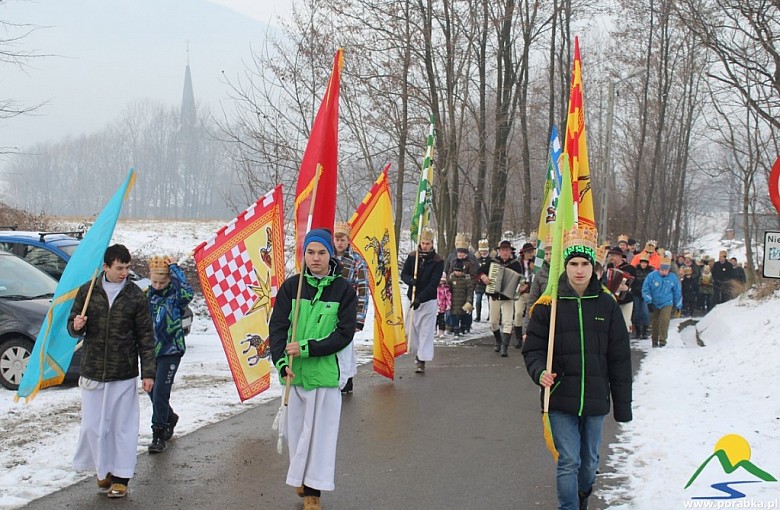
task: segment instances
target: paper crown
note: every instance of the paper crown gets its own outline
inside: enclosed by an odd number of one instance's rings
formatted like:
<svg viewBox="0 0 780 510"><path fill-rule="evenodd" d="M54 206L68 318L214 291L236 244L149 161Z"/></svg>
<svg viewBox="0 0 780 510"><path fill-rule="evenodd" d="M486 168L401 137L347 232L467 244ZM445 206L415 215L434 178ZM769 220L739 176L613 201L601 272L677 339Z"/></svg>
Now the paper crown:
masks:
<svg viewBox="0 0 780 510"><path fill-rule="evenodd" d="M529 240L531 243L535 243L538 239L538 232L534 230L535 231L531 231L529 238Z"/></svg>
<svg viewBox="0 0 780 510"><path fill-rule="evenodd" d="M654 248L658 247L657 246L657 241L653 240L649 240L646 242L645 249L648 250L648 247L651 246Z"/></svg>
<svg viewBox="0 0 780 510"><path fill-rule="evenodd" d="M423 229L420 233L419 237L420 241L430 241L432 242L434 237L433 232L432 230L428 229Z"/></svg>
<svg viewBox="0 0 780 510"><path fill-rule="evenodd" d="M671 267L672 259L672 255L670 251L666 250L664 250L660 259L660 266L664 266Z"/></svg>
<svg viewBox="0 0 780 510"><path fill-rule="evenodd" d="M595 228L586 225L584 226L575 226L572 229L564 232L563 245L563 249L565 250L574 246L581 246L589 248L595 252L597 248L597 244L598 234Z"/></svg>
<svg viewBox="0 0 780 510"><path fill-rule="evenodd" d="M334 227L334 237L340 235L344 235L350 238L351 234L351 227L348 222L344 222L338 221L340 222L335 222Z"/></svg>
<svg viewBox="0 0 780 510"><path fill-rule="evenodd" d="M165 257L154 255L149 261L149 269L151 274L169 275L169 261L167 257Z"/></svg>
<svg viewBox="0 0 780 510"><path fill-rule="evenodd" d="M485 251L489 251L489 243L487 239L480 239L478 242L478 248L480 251L485 250Z"/></svg>
<svg viewBox="0 0 780 510"><path fill-rule="evenodd" d="M592 258L591 262L594 263L598 261L603 263L603 259L597 255L597 247L598 233L595 228L586 225L574 227L570 230L564 232L563 245L563 252L564 260L568 261L569 256L573 253L586 253Z"/></svg>
<svg viewBox="0 0 780 510"><path fill-rule="evenodd" d="M624 234L622 234L618 236L618 243L623 242L629 243L628 242L629 238L628 235Z"/></svg>
<svg viewBox="0 0 780 510"><path fill-rule="evenodd" d="M604 245L599 246L596 251L596 262L600 262L603 265L606 260L609 250L609 246L606 244L602 244Z"/></svg>
<svg viewBox="0 0 780 510"><path fill-rule="evenodd" d="M455 238L455 248L468 248L468 242L464 234L458 233Z"/></svg>

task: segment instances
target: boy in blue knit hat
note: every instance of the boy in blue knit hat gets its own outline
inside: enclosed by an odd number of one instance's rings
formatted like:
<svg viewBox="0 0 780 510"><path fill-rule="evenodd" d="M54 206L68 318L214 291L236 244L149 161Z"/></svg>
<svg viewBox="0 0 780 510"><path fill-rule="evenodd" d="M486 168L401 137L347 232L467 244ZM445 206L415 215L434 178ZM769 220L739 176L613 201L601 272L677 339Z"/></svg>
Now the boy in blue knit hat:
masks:
<svg viewBox="0 0 780 510"><path fill-rule="evenodd" d="M341 406L340 386L347 382L340 380L341 373L337 354L352 342L356 327L357 297L353 288L342 275L341 268L335 257L332 233L325 229L313 229L304 238L304 263L302 272L287 279L279 289L269 325L269 338L273 360L283 383L289 378L291 386L285 435L288 439L290 463L286 481L304 501L304 510L319 510L321 490L335 490L335 465ZM300 277L304 278L301 289L297 323L293 317Z"/></svg>

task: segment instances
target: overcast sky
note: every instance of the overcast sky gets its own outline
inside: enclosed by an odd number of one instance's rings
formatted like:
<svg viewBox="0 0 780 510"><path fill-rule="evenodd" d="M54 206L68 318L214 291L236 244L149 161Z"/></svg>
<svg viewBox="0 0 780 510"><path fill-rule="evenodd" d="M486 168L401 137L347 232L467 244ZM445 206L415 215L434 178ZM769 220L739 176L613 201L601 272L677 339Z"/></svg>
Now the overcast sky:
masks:
<svg viewBox="0 0 780 510"><path fill-rule="evenodd" d="M189 44L189 58L196 101L215 107L228 94L221 73L233 78L241 74L250 55L250 47L260 48L265 40L268 24L275 24L278 16L289 16L292 0L8 0L0 5L0 21L38 25L39 29L19 43L19 48L53 56L37 59L24 70L0 63L0 99L13 99L27 106L48 101L34 116L0 119L0 146L24 148L36 143L56 141L68 135L76 136L97 131L120 116L129 103L147 98L173 106L180 104Z"/></svg>

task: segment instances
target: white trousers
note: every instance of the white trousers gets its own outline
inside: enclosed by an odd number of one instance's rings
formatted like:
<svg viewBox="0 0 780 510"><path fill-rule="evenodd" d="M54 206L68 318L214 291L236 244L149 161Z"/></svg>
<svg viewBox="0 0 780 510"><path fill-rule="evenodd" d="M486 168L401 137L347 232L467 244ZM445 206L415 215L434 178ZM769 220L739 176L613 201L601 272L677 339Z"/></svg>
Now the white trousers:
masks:
<svg viewBox="0 0 780 510"><path fill-rule="evenodd" d="M95 471L99 479L105 479L108 473L121 478L133 478L136 464L140 414L138 390L138 378L102 383L92 382L96 389L81 389L82 405L82 420L78 442L73 462L73 468L78 471Z"/></svg>
<svg viewBox="0 0 780 510"><path fill-rule="evenodd" d="M633 302L629 302L624 304L618 305L621 311L629 333L631 332L632 328L632 322L631 318L632 318L633 307L634 303Z"/></svg>
<svg viewBox="0 0 780 510"><path fill-rule="evenodd" d="M304 485L314 489L330 491L335 490L335 472L336 450L339 428L342 398L339 388L319 388L312 390L305 390L299 386L291 386L287 414L287 432L290 462L286 482L289 486L298 487Z"/></svg>
<svg viewBox="0 0 780 510"><path fill-rule="evenodd" d="M503 333L511 333L513 324L515 300L499 300L490 298L489 303L491 331L497 331L502 326Z"/></svg>
<svg viewBox="0 0 780 510"><path fill-rule="evenodd" d="M514 301L514 316L513 325L516 327L522 327L524 323L524 318L527 311L526 309L528 302L529 293L525 293L520 295L518 299Z"/></svg>
<svg viewBox="0 0 780 510"><path fill-rule="evenodd" d="M421 361L429 361L433 360L434 354L434 337L436 330L436 319L438 312L437 300L430 300L426 302L421 303L417 310L409 310L406 319L406 332L409 343L409 352L416 355L417 359Z"/></svg>

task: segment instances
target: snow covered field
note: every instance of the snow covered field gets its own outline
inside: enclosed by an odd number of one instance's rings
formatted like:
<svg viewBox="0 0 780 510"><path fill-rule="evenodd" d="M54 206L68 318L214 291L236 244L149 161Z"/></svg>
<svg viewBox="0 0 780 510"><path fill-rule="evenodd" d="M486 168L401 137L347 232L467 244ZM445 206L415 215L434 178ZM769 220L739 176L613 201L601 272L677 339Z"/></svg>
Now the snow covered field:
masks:
<svg viewBox="0 0 780 510"><path fill-rule="evenodd" d="M780 491L780 483L761 481L740 468L728 475L717 462L710 462L687 490L683 488L697 469L712 455L716 443L727 434L738 434L750 444L747 450L732 442L731 461L747 460L776 478L780 477L780 400L777 396L776 369L780 355L780 293L760 303L743 297L718 307L694 326L682 327L685 320L674 319L667 348L649 349L650 340L632 340L635 349L647 351L634 383L634 421L621 425L617 442L611 445L616 453L606 460L615 478L621 482L616 489L602 490L605 480L596 488L613 509L727 508L777 508ZM32 500L84 479L84 475L71 471L70 464L77 437L80 403L78 388L72 385L44 390L30 404L14 403L12 391L0 390L0 509L19 508ZM275 382L267 392L241 404L218 338L201 299L194 304L196 317L171 401L182 418L176 434L187 433L278 397L281 389ZM136 221L119 223L113 241L125 243L135 255L170 254L183 257L224 223ZM719 495L710 484L737 480L758 482L734 486L747 496L736 500L696 500L691 498ZM151 442L149 400L142 397L140 452ZM370 361L372 339L363 331L356 337L361 362ZM474 323L474 333L487 333L486 323ZM712 255L717 255L718 244L703 247ZM697 346L696 333L705 347Z"/></svg>

